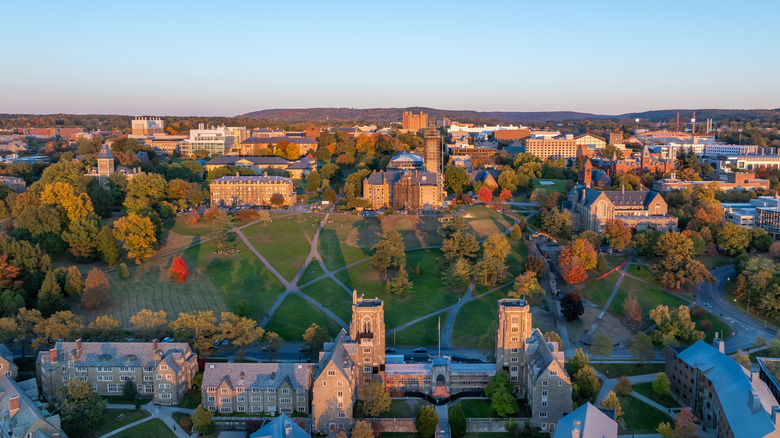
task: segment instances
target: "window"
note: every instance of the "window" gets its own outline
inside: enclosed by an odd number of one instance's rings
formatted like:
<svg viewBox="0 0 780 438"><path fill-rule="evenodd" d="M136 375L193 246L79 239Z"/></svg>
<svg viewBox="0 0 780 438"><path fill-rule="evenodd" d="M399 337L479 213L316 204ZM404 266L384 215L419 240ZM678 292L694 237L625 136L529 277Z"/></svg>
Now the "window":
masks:
<svg viewBox="0 0 780 438"><path fill-rule="evenodd" d="M558 382L558 386L561 387L562 387L563 382L559 380Z"/></svg>
<svg viewBox="0 0 780 438"><path fill-rule="evenodd" d="M162 380L162 376L161 374L157 374L157 380Z"/></svg>
<svg viewBox="0 0 780 438"><path fill-rule="evenodd" d="M511 368L510 366L510 371L513 373L517 373L518 371L518 366L512 366Z"/></svg>
<svg viewBox="0 0 780 438"><path fill-rule="evenodd" d="M160 370L161 370L165 371L169 369L167 365L164 364L160 366Z"/></svg>
<svg viewBox="0 0 780 438"><path fill-rule="evenodd" d="M160 394L160 399L167 400L168 400L172 399L173 395L172 393L164 393Z"/></svg>
<svg viewBox="0 0 780 438"><path fill-rule="evenodd" d="M245 389L244 387L237 387L236 390L236 394L240 394L244 393Z"/></svg>
<svg viewBox="0 0 780 438"><path fill-rule="evenodd" d="M547 418L547 412L539 412L539 418Z"/></svg>
<svg viewBox="0 0 780 438"><path fill-rule="evenodd" d="M211 406L208 408L212 411L216 411L216 406Z"/></svg>
<svg viewBox="0 0 780 438"><path fill-rule="evenodd" d="M330 376L335 376L335 371L333 370L328 370L327 375Z"/></svg>
<svg viewBox="0 0 780 438"><path fill-rule="evenodd" d="M373 371L372 367L368 366L366 367L364 367L364 373L369 374L371 374Z"/></svg>
<svg viewBox="0 0 780 438"><path fill-rule="evenodd" d="M290 389L288 388L282 388L280 392L282 393L280 394L288 394L290 393Z"/></svg>
<svg viewBox="0 0 780 438"><path fill-rule="evenodd" d="M213 396L207 396L207 401L209 402L213 402L215 401L215 397Z"/></svg>
<svg viewBox="0 0 780 438"><path fill-rule="evenodd" d="M260 412L262 411L262 407L260 406L252 406L251 409L252 412Z"/></svg>
<svg viewBox="0 0 780 438"><path fill-rule="evenodd" d="M238 406L237 409L238 412L244 412L246 411L246 407L244 406Z"/></svg>
<svg viewBox="0 0 780 438"><path fill-rule="evenodd" d="M557 371L555 370L549 370L549 375L552 376L557 376Z"/></svg>
<svg viewBox="0 0 780 438"><path fill-rule="evenodd" d="M245 396L238 396L236 400L238 402L245 402L246 398Z"/></svg>
<svg viewBox="0 0 780 438"><path fill-rule="evenodd" d="M323 387L326 387L327 385L327 381L323 381L322 384L323 382Z"/></svg>
<svg viewBox="0 0 780 438"><path fill-rule="evenodd" d="M343 412L339 412L338 414L338 418L346 418L346 414Z"/></svg>
<svg viewBox="0 0 780 438"><path fill-rule="evenodd" d="M170 374L166 374L166 380L171 380L173 376Z"/></svg>
<svg viewBox="0 0 780 438"><path fill-rule="evenodd" d="M68 363L68 368L74 368L74 362L70 361Z"/></svg>
<svg viewBox="0 0 780 438"><path fill-rule="evenodd" d="M511 330L512 333L517 333L519 332L519 328L517 327L512 327Z"/></svg>
<svg viewBox="0 0 780 438"><path fill-rule="evenodd" d="M519 358L517 357L511 357L510 360L510 362L515 363L519 362Z"/></svg>
<svg viewBox="0 0 780 438"><path fill-rule="evenodd" d="M232 412L232 411L231 407L220 407L220 412L224 413L228 413Z"/></svg>
<svg viewBox="0 0 780 438"><path fill-rule="evenodd" d="M62 381L64 382L68 382L69 378L69 376L65 375L62 376Z"/></svg>
<svg viewBox="0 0 780 438"><path fill-rule="evenodd" d="M207 393L214 393L216 392L216 388L214 387L207 387Z"/></svg>
<svg viewBox="0 0 780 438"><path fill-rule="evenodd" d="M519 323L519 317L515 317L517 316L513 317L512 316L511 322L514 323Z"/></svg>
<svg viewBox="0 0 780 438"><path fill-rule="evenodd" d="M153 385L144 385L145 387L145 392L148 393L152 393L153 391Z"/></svg>
<svg viewBox="0 0 780 438"><path fill-rule="evenodd" d="M297 399L298 403L305 403L306 401L306 397L304 396L298 396Z"/></svg>
<svg viewBox="0 0 780 438"><path fill-rule="evenodd" d="M546 397L548 396L548 392L547 390L543 390L542 393L542 397Z"/></svg>
<svg viewBox="0 0 780 438"><path fill-rule="evenodd" d="M291 404L292 402L292 398L286 397L288 398L281 398L279 399L279 403L286 404Z"/></svg>
<svg viewBox="0 0 780 438"><path fill-rule="evenodd" d="M135 372L135 367L120 367L120 372Z"/></svg>
<svg viewBox="0 0 780 438"><path fill-rule="evenodd" d="M549 386L548 385L548 381L547 380L543 380L542 382L542 386L545 387Z"/></svg>
<svg viewBox="0 0 780 438"><path fill-rule="evenodd" d="M275 396L268 396L267 398L267 402L270 403L274 403L275 401Z"/></svg>
<svg viewBox="0 0 780 438"><path fill-rule="evenodd" d="M82 373L86 373L87 371L87 367L81 366L77 367L76 366L76 371Z"/></svg>
<svg viewBox="0 0 780 438"><path fill-rule="evenodd" d="M363 360L364 363L371 363L371 358L369 357L364 357Z"/></svg>
<svg viewBox="0 0 780 438"><path fill-rule="evenodd" d="M97 372L111 372L111 367L99 367L101 366L97 367Z"/></svg>
<svg viewBox="0 0 780 438"><path fill-rule="evenodd" d="M107 376L97 376L97 380L100 382L101 381L113 381L113 376L109 375Z"/></svg>
<svg viewBox="0 0 780 438"><path fill-rule="evenodd" d="M307 409L303 406L299 406L298 408L297 406L297 411L300 412L305 412L305 409Z"/></svg>
<svg viewBox="0 0 780 438"><path fill-rule="evenodd" d="M153 377L151 376L144 376L143 379L144 382L153 382Z"/></svg>
<svg viewBox="0 0 780 438"><path fill-rule="evenodd" d="M266 409L267 412L272 413L276 412L276 407L274 406L267 406Z"/></svg>
<svg viewBox="0 0 780 438"><path fill-rule="evenodd" d="M512 337L511 340L511 342L518 342L518 337Z"/></svg>
<svg viewBox="0 0 780 438"><path fill-rule="evenodd" d="M128 380L134 380L134 377L132 376L120 376L119 380L123 382L124 382Z"/></svg>
<svg viewBox="0 0 780 438"><path fill-rule="evenodd" d="M222 397L221 399L221 403L229 403L231 402L231 398L227 397Z"/></svg>
<svg viewBox="0 0 780 438"><path fill-rule="evenodd" d="M337 384L338 387L342 387L343 386L343 382L342 381L338 381Z"/></svg>
<svg viewBox="0 0 780 438"><path fill-rule="evenodd" d="M276 391L276 389L274 388L271 388L267 389L267 392L270 393L275 393Z"/></svg>
<svg viewBox="0 0 780 438"><path fill-rule="evenodd" d="M542 402L541 400L541 407L546 407L548 406L548 402L547 400L543 400Z"/></svg>
<svg viewBox="0 0 780 438"><path fill-rule="evenodd" d="M107 388L108 392L119 392L119 385L117 384L109 384Z"/></svg>
<svg viewBox="0 0 780 438"><path fill-rule="evenodd" d="M255 393L259 393L260 392L260 388L255 387L251 389L251 392Z"/></svg>
<svg viewBox="0 0 780 438"><path fill-rule="evenodd" d="M343 397L343 393L342 391L338 391L337 396L339 397Z"/></svg>
<svg viewBox="0 0 780 438"><path fill-rule="evenodd" d="M228 388L221 388L221 389L220 393L223 394L229 394L229 392L230 392Z"/></svg>
<svg viewBox="0 0 780 438"><path fill-rule="evenodd" d="M518 353L519 351L519 349L517 348L512 348L511 351L513 353Z"/></svg>

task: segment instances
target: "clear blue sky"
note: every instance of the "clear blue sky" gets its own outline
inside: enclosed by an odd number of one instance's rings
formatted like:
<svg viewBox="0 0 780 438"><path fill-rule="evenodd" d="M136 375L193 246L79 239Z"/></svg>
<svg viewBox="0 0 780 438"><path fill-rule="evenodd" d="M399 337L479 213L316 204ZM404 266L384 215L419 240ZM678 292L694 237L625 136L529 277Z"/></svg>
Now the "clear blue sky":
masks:
<svg viewBox="0 0 780 438"><path fill-rule="evenodd" d="M0 113L98 113L160 115L234 115L267 108L429 106L434 108L513 111L568 110L610 114L662 108L780 108L780 1L509 1L431 2L259 1L181 2L159 1L10 1L3 4L0 31L3 59L0 69Z"/></svg>

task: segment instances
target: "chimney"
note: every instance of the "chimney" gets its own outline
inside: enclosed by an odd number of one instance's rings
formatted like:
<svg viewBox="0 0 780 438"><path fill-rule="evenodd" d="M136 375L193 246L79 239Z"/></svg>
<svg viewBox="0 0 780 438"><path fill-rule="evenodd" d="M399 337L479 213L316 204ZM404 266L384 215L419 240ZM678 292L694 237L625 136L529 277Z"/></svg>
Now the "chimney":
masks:
<svg viewBox="0 0 780 438"><path fill-rule="evenodd" d="M80 338L76 340L76 358L79 359L81 358L82 347L82 343Z"/></svg>
<svg viewBox="0 0 780 438"><path fill-rule="evenodd" d="M718 338L718 334L716 331L713 341L713 345L721 354L725 354L725 344L722 339Z"/></svg>
<svg viewBox="0 0 780 438"><path fill-rule="evenodd" d="M749 397L748 404L751 413L757 413L762 407L760 397L754 389L751 389Z"/></svg>
<svg viewBox="0 0 780 438"><path fill-rule="evenodd" d="M572 438L580 438L581 436L581 421L577 420L576 419L573 423L572 430Z"/></svg>
<svg viewBox="0 0 780 438"><path fill-rule="evenodd" d="M240 172L236 172L235 176L238 177L240 176Z"/></svg>
<svg viewBox="0 0 780 438"><path fill-rule="evenodd" d="M621 184L621 193L624 194L625 192L625 185L623 184Z"/></svg>
<svg viewBox="0 0 780 438"><path fill-rule="evenodd" d="M285 426L284 430L284 434L285 438L293 436L292 435L292 424L289 420L285 420L284 426Z"/></svg>
<svg viewBox="0 0 780 438"><path fill-rule="evenodd" d="M50 360L51 363L56 363L57 361L57 352L56 348L53 348L49 350Z"/></svg>
<svg viewBox="0 0 780 438"><path fill-rule="evenodd" d="M772 421L776 427L780 426L780 406L772 406L770 415Z"/></svg>
<svg viewBox="0 0 780 438"><path fill-rule="evenodd" d="M157 350L157 339L153 339L152 344L153 352L156 352Z"/></svg>
<svg viewBox="0 0 780 438"><path fill-rule="evenodd" d="M20 408L19 405L19 397L20 396L16 395L9 398L9 415L12 419L19 410Z"/></svg>

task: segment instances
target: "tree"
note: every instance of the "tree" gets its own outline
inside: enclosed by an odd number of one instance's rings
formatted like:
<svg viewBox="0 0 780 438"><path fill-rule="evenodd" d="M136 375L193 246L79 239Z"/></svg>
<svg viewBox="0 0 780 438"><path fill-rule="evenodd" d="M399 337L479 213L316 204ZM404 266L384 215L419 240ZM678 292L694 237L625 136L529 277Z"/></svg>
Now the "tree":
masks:
<svg viewBox="0 0 780 438"><path fill-rule="evenodd" d="M93 392L90 384L77 379L70 379L65 386L58 391L58 398L62 401L59 407L59 413L63 429L69 436L84 436L98 428L104 421L104 411L106 407L106 401L101 398L97 393Z"/></svg>
<svg viewBox="0 0 780 438"><path fill-rule="evenodd" d="M504 261L509 254L511 253L512 249L509 243L504 235L500 233L492 233L483 243L483 256L486 258L495 258Z"/></svg>
<svg viewBox="0 0 780 438"><path fill-rule="evenodd" d="M672 255L684 257L693 255L694 251L694 245L689 233L685 232L674 232L670 233L662 233L655 246L655 254L660 257L666 257Z"/></svg>
<svg viewBox="0 0 780 438"><path fill-rule="evenodd" d="M129 272L126 264L124 263L120 263L118 270L118 275L120 279L127 279L129 276Z"/></svg>
<svg viewBox="0 0 780 438"><path fill-rule="evenodd" d="M140 216L134 213L131 213L126 216L119 219L114 223L114 237L123 242L123 246L127 253L128 257L132 259L139 265L153 256L156 252L157 240L155 232L155 227L151 219L145 216Z"/></svg>
<svg viewBox="0 0 780 438"><path fill-rule="evenodd" d="M694 416L690 407L685 407L679 412L677 417L674 421L675 425L674 432L675 438L680 438L697 436L698 432L698 425L696 424L697 418Z"/></svg>
<svg viewBox="0 0 780 438"><path fill-rule="evenodd" d="M321 181L319 173L314 171L307 176L306 181L307 181L306 188L306 192L313 192L317 191L321 184Z"/></svg>
<svg viewBox="0 0 780 438"><path fill-rule="evenodd" d="M512 392L503 387L502 387L491 396L490 410L500 417L506 417L515 413L518 412L519 409L516 397L512 393Z"/></svg>
<svg viewBox="0 0 780 438"><path fill-rule="evenodd" d="M625 224L620 220L610 219L606 221L603 234L609 243L611 248L614 250L623 250L630 244L632 237L631 232Z"/></svg>
<svg viewBox="0 0 780 438"><path fill-rule="evenodd" d="M130 323L142 331L143 334L148 338L152 338L163 327L168 324L166 312L162 310L155 312L148 309L143 309L136 314L130 317Z"/></svg>
<svg viewBox="0 0 780 438"><path fill-rule="evenodd" d="M117 336L123 331L120 322L115 317L107 315L98 316L98 317L88 325L89 330L97 337L103 339L108 339Z"/></svg>
<svg viewBox="0 0 780 438"><path fill-rule="evenodd" d="M585 366L589 366L589 357L584 353L582 348L575 349L575 353L566 363L566 369L570 376L574 376L578 373L580 369L584 368Z"/></svg>
<svg viewBox="0 0 780 438"><path fill-rule="evenodd" d="M172 281L182 283L186 280L189 272L186 263L181 256L177 256L173 258L172 263L169 269L169 275Z"/></svg>
<svg viewBox="0 0 780 438"><path fill-rule="evenodd" d="M84 286L82 279L81 273L76 266L70 266L67 271L66 281L65 286L65 290L69 296L79 296Z"/></svg>
<svg viewBox="0 0 780 438"><path fill-rule="evenodd" d="M642 312L641 307L634 293L630 293L626 299L623 304L623 311L626 319L634 331L638 330L638 329L641 324L642 316Z"/></svg>
<svg viewBox="0 0 780 438"><path fill-rule="evenodd" d="M22 282L16 279L20 273L20 269L9 262L9 254L2 254L0 257L0 290L15 290L22 286Z"/></svg>
<svg viewBox="0 0 780 438"><path fill-rule="evenodd" d="M747 353L744 352L740 349L739 348L733 358L735 361L747 369L751 369L751 362Z"/></svg>
<svg viewBox="0 0 780 438"><path fill-rule="evenodd" d="M601 236L596 232L589 230L587 230L580 233L577 237L579 239L583 239L591 243L595 247L601 246L602 240Z"/></svg>
<svg viewBox="0 0 780 438"><path fill-rule="evenodd" d="M239 348L243 348L262 338L264 333L263 328L257 326L257 322L246 317L242 317L229 312L221 312L221 322L219 326L220 336L224 339L232 340L233 344Z"/></svg>
<svg viewBox="0 0 780 438"><path fill-rule="evenodd" d="M577 391L577 395L588 398L598 393L601 385L599 379L594 370L590 365L584 366L575 374L573 388Z"/></svg>
<svg viewBox="0 0 780 438"><path fill-rule="evenodd" d="M623 413L619 400L614 391L610 391L606 397L602 402L600 406L603 409L611 409L615 411L615 417L620 417Z"/></svg>
<svg viewBox="0 0 780 438"><path fill-rule="evenodd" d="M273 360L275 353L280 350L284 342L283 338L275 332L266 331L264 337L263 346L269 357L269 360Z"/></svg>
<svg viewBox="0 0 780 438"><path fill-rule="evenodd" d="M139 395L136 385L136 382L132 379L128 379L123 386L123 398L127 401L134 401Z"/></svg>
<svg viewBox="0 0 780 438"><path fill-rule="evenodd" d="M475 265L475 276L481 281L483 285L495 284L504 280L508 274L508 269L504 261L498 258L483 258Z"/></svg>
<svg viewBox="0 0 780 438"><path fill-rule="evenodd" d="M717 244L719 245L721 251L727 255L734 256L746 251L750 243L750 238L748 230L745 228L730 222L725 222L715 236Z"/></svg>
<svg viewBox="0 0 780 438"><path fill-rule="evenodd" d="M272 206L279 207L285 204L285 197L283 194L279 193L275 193L271 195L270 199L270 203Z"/></svg>
<svg viewBox="0 0 780 438"><path fill-rule="evenodd" d="M615 387L615 391L618 395L623 397L629 395L633 390L631 381L625 376L620 376L617 380Z"/></svg>
<svg viewBox="0 0 780 438"><path fill-rule="evenodd" d="M749 230L749 234L750 242L749 248L761 252L767 252L774 241L767 231L760 227L756 227Z"/></svg>
<svg viewBox="0 0 780 438"><path fill-rule="evenodd" d="M51 270L47 272L44 280L38 295L38 308L44 317L47 317L61 310L66 310L68 306L66 301L62 294L60 286L56 278L54 270Z"/></svg>
<svg viewBox="0 0 780 438"><path fill-rule="evenodd" d="M553 342L557 344L560 350L561 348L562 350L562 344L563 346L562 340L559 334L554 331L549 331L543 334L544 337L547 342Z"/></svg>
<svg viewBox="0 0 780 438"><path fill-rule="evenodd" d="M434 436L437 429L439 420L435 408L429 405L426 405L421 408L415 423L417 430L421 437L426 438L430 438Z"/></svg>
<svg viewBox="0 0 780 438"><path fill-rule="evenodd" d="M682 256L673 254L665 257L653 265L653 274L655 278L664 283L667 287L679 289L683 283L689 283L695 285L701 282L708 282L715 285L715 279L709 271L700 261L696 260L689 256Z"/></svg>
<svg viewBox="0 0 780 438"><path fill-rule="evenodd" d="M49 339L65 339L69 340L77 338L83 329L83 323L81 317L67 310L57 312L48 318L40 320L35 326L35 334L40 338L39 345Z"/></svg>
<svg viewBox="0 0 780 438"><path fill-rule="evenodd" d="M460 404L457 404L448 409L448 419L452 435L459 438L464 436L466 432L467 426L467 420L464 412Z"/></svg>
<svg viewBox="0 0 780 438"><path fill-rule="evenodd" d="M216 209L212 207L212 213L208 222L210 222L209 237L215 244L219 251L226 251L233 248L233 235L231 234L232 226L232 221L227 212L221 209ZM204 218L207 216L204 212Z"/></svg>
<svg viewBox="0 0 780 438"><path fill-rule="evenodd" d="M336 192L329 186L324 191L322 197L322 199L331 203L332 204L336 202L337 196Z"/></svg>
<svg viewBox="0 0 780 438"><path fill-rule="evenodd" d="M513 290L509 293L509 297L516 298L532 299L543 294L543 290L537 280L535 272L527 271L526 272L516 277L514 283Z"/></svg>
<svg viewBox="0 0 780 438"><path fill-rule="evenodd" d="M571 215L568 210L561 211L556 207L554 207L544 213L543 215L540 209L541 223L541 228L557 238L562 239L569 239L572 233L572 224Z"/></svg>
<svg viewBox="0 0 780 438"><path fill-rule="evenodd" d="M456 199L460 198L460 197L463 192L463 187L469 183L469 176L464 168L452 165L447 165L445 168L443 177L446 190L455 194Z"/></svg>
<svg viewBox="0 0 780 438"><path fill-rule="evenodd" d="M182 340L190 343L197 352L199 356L207 356L215 334L217 332L216 319L212 311L194 311L190 313L180 313L177 319L170 322L170 327L176 332L176 336Z"/></svg>
<svg viewBox="0 0 780 438"><path fill-rule="evenodd" d="M96 249L106 263L110 266L115 265L120 259L120 252L116 240L113 235L110 227L104 226L97 235L96 240Z"/></svg>
<svg viewBox="0 0 780 438"><path fill-rule="evenodd" d="M467 232L457 231L443 241L442 252L446 260L451 263L465 258L465 259L473 261L476 257L477 253L479 250L479 244L474 234Z"/></svg>
<svg viewBox="0 0 780 438"><path fill-rule="evenodd" d="M81 297L82 306L87 309L96 309L108 303L111 299L109 282L103 271L98 268L93 268L88 274L85 283L85 287Z"/></svg>
<svg viewBox="0 0 780 438"><path fill-rule="evenodd" d="M330 335L328 332L327 328L320 326L314 323L304 332L303 337L308 355L313 358L317 356L323 345L323 343L330 340Z"/></svg>
<svg viewBox="0 0 780 438"><path fill-rule="evenodd" d="M359 408L365 417L376 417L385 412L390 411L391 400L389 394L381 382L371 382L360 387L358 392Z"/></svg>
<svg viewBox="0 0 780 438"><path fill-rule="evenodd" d="M613 349L613 344L610 338L604 333L600 333L595 339L590 349L591 353L602 358L611 356L611 353Z"/></svg>
<svg viewBox="0 0 780 438"><path fill-rule="evenodd" d="M193 430L197 432L202 435L208 435L212 433L214 428L212 420L213 413L209 410L205 409L202 404L199 404L195 410L192 416Z"/></svg>
<svg viewBox="0 0 780 438"><path fill-rule="evenodd" d="M662 373L658 373L652 383L652 390L662 398L669 394L670 388L670 381L665 373L661 372Z"/></svg>
<svg viewBox="0 0 780 438"><path fill-rule="evenodd" d="M516 241L518 241L523 238L522 237L523 228L516 224L512 227L512 228L510 232L510 238Z"/></svg>
<svg viewBox="0 0 780 438"><path fill-rule="evenodd" d="M481 202L486 203L490 203L492 199L492 191L489 187L485 186L483 186L479 189L478 196L478 200Z"/></svg>
<svg viewBox="0 0 780 438"><path fill-rule="evenodd" d="M530 271L535 273L537 279L543 278L547 271L546 262L543 258L536 256L529 256L526 260L524 264L524 271Z"/></svg>
<svg viewBox="0 0 780 438"><path fill-rule="evenodd" d="M386 290L387 292L400 297L404 297L412 291L413 283L409 279L408 274L405 268L401 268L392 278L387 281L386 286Z"/></svg>
<svg viewBox="0 0 780 438"><path fill-rule="evenodd" d="M351 438L374 438L374 432L371 423L366 421L358 420L355 424L352 430Z"/></svg>
<svg viewBox="0 0 780 438"><path fill-rule="evenodd" d="M595 270L600 273L604 273L607 271L608 267L608 263L606 258L603 254L599 254L597 257L597 261L596 265Z"/></svg>
<svg viewBox="0 0 780 438"><path fill-rule="evenodd" d="M389 278L392 271L399 271L405 268L406 262L405 246L402 235L396 231L385 231L383 239L378 241L372 245L371 249L374 253L371 257L371 265L378 271L382 272L384 277Z"/></svg>
<svg viewBox="0 0 780 438"><path fill-rule="evenodd" d="M584 307L580 295L575 292L570 292L563 297L560 302L562 316L563 315L567 321L576 321L584 312Z"/></svg>

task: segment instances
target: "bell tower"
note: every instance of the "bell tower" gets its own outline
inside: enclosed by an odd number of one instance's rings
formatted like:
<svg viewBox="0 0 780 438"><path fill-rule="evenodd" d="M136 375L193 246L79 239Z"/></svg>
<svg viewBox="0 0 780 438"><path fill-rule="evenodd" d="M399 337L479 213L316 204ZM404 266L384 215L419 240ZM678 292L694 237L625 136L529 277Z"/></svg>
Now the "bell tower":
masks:
<svg viewBox="0 0 780 438"><path fill-rule="evenodd" d="M524 396L523 391L522 372L526 362L525 357L525 348L526 340L531 336L532 328L532 318L529 305L526 300L520 299L508 298L498 300L498 309L496 333L496 363L497 371L507 370L510 380L518 390L518 394Z"/></svg>
<svg viewBox="0 0 780 438"><path fill-rule="evenodd" d="M357 291L353 291L352 320L350 326L350 337L357 343L356 364L362 372L363 379L362 383L366 383L376 379L383 382L385 369L385 327L383 301L377 298L367 299L357 295Z"/></svg>

